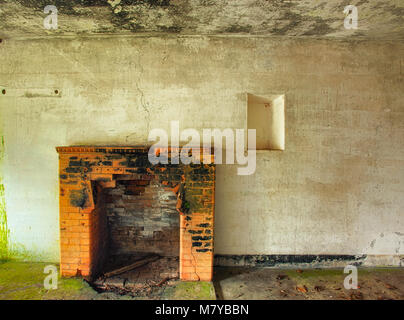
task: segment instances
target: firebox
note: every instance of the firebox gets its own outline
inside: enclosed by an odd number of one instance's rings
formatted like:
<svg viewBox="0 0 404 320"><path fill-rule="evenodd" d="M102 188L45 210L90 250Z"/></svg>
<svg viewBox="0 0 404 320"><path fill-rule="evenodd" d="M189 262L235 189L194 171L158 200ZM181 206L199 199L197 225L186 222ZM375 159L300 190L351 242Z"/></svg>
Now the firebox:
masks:
<svg viewBox="0 0 404 320"><path fill-rule="evenodd" d="M65 277L78 276L93 278L101 273L109 256L121 253L153 253L163 256L178 256L180 280L203 281L211 281L213 271L214 202L215 186L215 168L212 151L201 147L196 155L191 153L196 148L189 148L189 154L192 159L190 164L175 164L170 161L173 148L164 149L168 156L167 164L160 163L153 165L148 158L149 147L119 147L73 146L56 148L59 155L60 209L60 263L61 275ZM143 225L136 223L136 219L141 220ZM156 149L158 154L163 149Z"/></svg>

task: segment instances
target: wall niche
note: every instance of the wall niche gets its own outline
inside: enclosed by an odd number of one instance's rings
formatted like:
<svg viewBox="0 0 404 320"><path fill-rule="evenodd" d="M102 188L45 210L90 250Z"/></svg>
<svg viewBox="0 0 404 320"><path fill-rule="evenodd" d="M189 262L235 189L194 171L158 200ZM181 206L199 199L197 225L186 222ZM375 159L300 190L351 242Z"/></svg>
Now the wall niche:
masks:
<svg viewBox="0 0 404 320"><path fill-rule="evenodd" d="M256 129L256 150L285 150L285 111L284 106L285 98L283 94L260 96L247 93L247 129Z"/></svg>

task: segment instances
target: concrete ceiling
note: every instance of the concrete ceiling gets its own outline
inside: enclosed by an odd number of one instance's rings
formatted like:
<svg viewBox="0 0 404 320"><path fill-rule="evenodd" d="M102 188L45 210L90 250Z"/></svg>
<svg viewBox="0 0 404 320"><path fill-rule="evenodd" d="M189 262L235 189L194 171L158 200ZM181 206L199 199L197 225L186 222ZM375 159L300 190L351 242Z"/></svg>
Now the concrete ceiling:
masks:
<svg viewBox="0 0 404 320"><path fill-rule="evenodd" d="M40 37L112 34L144 34L157 33L189 35L252 35L352 39L375 39L404 40L404 0L235 0L0 0L0 38L33 38ZM344 7L350 4L357 5L359 16L359 28L355 30L345 30L344 25ZM47 30L43 27L44 7L53 3L58 9L58 30Z"/></svg>

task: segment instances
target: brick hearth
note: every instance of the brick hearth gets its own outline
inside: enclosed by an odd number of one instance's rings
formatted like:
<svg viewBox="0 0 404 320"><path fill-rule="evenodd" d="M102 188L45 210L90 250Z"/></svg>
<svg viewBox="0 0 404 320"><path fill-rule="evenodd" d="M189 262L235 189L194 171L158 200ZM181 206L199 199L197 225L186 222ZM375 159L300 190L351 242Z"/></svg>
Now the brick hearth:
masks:
<svg viewBox="0 0 404 320"><path fill-rule="evenodd" d="M59 157L60 207L60 266L62 276L81 276L90 277L97 276L101 270L106 258L108 244L105 201L102 196L104 188L114 188L121 178L134 180L133 192L142 192L144 185L157 184L177 197L176 208L180 218L179 268L181 280L208 281L212 280L213 258L213 243L215 168L212 156L206 156L206 149L200 149L200 155L193 155L193 159L199 159L201 164L169 164L151 164L148 159L148 148L142 147L56 147Z"/></svg>

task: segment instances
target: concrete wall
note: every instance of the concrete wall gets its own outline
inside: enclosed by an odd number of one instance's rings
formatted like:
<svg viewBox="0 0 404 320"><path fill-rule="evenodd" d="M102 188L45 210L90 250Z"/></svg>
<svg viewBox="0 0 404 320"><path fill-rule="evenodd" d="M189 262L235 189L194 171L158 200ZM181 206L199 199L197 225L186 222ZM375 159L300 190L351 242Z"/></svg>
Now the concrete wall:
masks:
<svg viewBox="0 0 404 320"><path fill-rule="evenodd" d="M404 253L404 221L403 217L404 163L404 42L352 42L321 40L283 40L264 38L185 37L181 38L116 37L93 39L46 39L19 41L4 41L0 46L0 92L4 87L6 94L0 94L1 133L5 150L2 171L11 244L34 259L58 261L58 158L54 147L58 145L132 145L147 144L148 130L160 127L169 130L170 120L179 120L181 128L244 128L246 124L246 92L258 95L285 94L286 112L286 151L264 151L257 154L257 172L251 176L237 176L237 166L219 166L217 172L215 252L221 254L375 254L397 255Z"/></svg>

